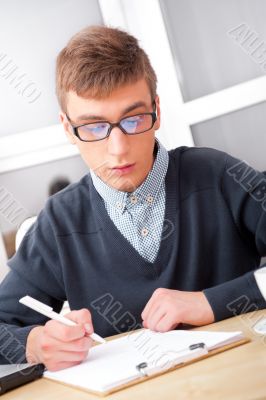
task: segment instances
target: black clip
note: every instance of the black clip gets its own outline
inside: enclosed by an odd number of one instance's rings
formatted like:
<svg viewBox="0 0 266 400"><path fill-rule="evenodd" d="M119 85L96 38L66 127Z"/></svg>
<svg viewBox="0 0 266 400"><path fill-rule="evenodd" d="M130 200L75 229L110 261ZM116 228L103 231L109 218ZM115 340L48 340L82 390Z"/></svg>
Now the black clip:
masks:
<svg viewBox="0 0 266 400"><path fill-rule="evenodd" d="M190 350L194 350L200 348L204 348L206 347L205 343L201 342L202 343L198 343L190 345L189 348Z"/></svg>
<svg viewBox="0 0 266 400"><path fill-rule="evenodd" d="M147 376L147 375L144 370L144 369L148 367L148 364L145 362L143 362L139 364L136 366L136 368L142 375L143 376Z"/></svg>

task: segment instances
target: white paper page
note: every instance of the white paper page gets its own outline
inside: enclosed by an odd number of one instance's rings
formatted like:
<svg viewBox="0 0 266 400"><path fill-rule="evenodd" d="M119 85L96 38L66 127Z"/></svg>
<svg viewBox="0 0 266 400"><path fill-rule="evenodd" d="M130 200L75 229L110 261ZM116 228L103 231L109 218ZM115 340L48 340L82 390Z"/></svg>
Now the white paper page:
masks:
<svg viewBox="0 0 266 400"><path fill-rule="evenodd" d="M142 362L147 362L149 366L167 368L173 366L173 359L176 362L189 359L191 352L188 345L204 342L209 349L215 348L221 343L225 343L238 340L242 337L242 332L217 332L195 331L172 331L165 333L158 333L147 330L142 331L131 333L121 338L115 339L105 344L98 345L92 348L89 353L88 359L80 365L55 372L46 371L43 376L73 385L100 392L105 391L112 388L141 376L140 372L135 367Z"/></svg>
<svg viewBox="0 0 266 400"><path fill-rule="evenodd" d="M70 384L96 391L105 391L120 384L125 383L143 375L136 369L137 365L143 362L147 362L152 367L168 367L173 366L172 359L177 357L176 353L165 354L164 350L154 341L152 332L147 330L145 336L138 340L138 333L130 334L122 338L116 339L105 344L95 346L91 349L87 360L80 365L55 372L45 371L44 376ZM183 360L185 356L190 356L191 352L186 348L180 355Z"/></svg>
<svg viewBox="0 0 266 400"><path fill-rule="evenodd" d="M141 354L128 341L127 336L104 344L95 346L91 349L87 360L78 366L72 367L56 372L45 372L44 376L74 385L89 389L96 391L103 391L109 388L141 376L139 371L137 371L136 366L145 360Z"/></svg>
<svg viewBox="0 0 266 400"><path fill-rule="evenodd" d="M200 331L176 330L164 333L154 332L147 330L137 333L131 334L132 338L130 340L130 334L129 337L130 341L137 343L142 341L144 342L149 336L152 340L152 342L158 344L163 350L168 351L178 351L191 345L192 344L201 343L205 343L209 351L210 350L241 339L244 337L242 331L230 332L222 332Z"/></svg>

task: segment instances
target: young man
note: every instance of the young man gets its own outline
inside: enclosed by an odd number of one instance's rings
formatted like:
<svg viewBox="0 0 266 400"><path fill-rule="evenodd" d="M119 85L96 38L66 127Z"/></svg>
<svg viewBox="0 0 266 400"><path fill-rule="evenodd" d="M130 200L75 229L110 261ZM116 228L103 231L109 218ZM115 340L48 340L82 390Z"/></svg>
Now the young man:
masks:
<svg viewBox="0 0 266 400"><path fill-rule="evenodd" d="M105 27L90 27L77 34L59 54L57 62L57 93L61 109L60 118L67 136L72 144L77 146L90 172L79 181L50 198L35 224L26 235L17 253L9 262L10 272L0 287L0 315L2 331L16 340L5 349L5 335L0 335L2 362L16 362L21 359L45 364L48 369L56 370L80 363L86 356L93 342L88 335L93 332L106 336L143 326L161 332L176 328L179 324L204 325L256 308L264 308L266 304L262 282L258 268L261 256L266 255L266 220L265 205L262 201L265 191L264 176L224 153L209 149L179 148L168 152L155 138L155 132L160 126L161 113L159 99L156 90L156 76L146 55L133 37L122 31ZM67 317L77 322L77 327L68 327L44 317L20 304L18 299L28 294L60 311L66 299L73 311Z"/></svg>

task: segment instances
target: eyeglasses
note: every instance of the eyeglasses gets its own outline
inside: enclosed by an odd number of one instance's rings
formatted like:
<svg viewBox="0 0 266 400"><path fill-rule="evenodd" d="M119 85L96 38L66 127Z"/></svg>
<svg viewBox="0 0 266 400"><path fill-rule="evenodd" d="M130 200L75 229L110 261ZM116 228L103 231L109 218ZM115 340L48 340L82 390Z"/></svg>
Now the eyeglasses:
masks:
<svg viewBox="0 0 266 400"><path fill-rule="evenodd" d="M118 127L125 134L130 135L134 135L142 133L147 131L151 129L154 125L157 119L155 102L153 102L154 111L150 113L146 113L138 114L124 118L122 118L119 122L113 123L106 121L99 121L92 123L83 124L78 126L73 125L70 119L66 113L66 116L69 122L73 129L73 133L82 141L87 142L92 142L102 140L108 137L114 127Z"/></svg>

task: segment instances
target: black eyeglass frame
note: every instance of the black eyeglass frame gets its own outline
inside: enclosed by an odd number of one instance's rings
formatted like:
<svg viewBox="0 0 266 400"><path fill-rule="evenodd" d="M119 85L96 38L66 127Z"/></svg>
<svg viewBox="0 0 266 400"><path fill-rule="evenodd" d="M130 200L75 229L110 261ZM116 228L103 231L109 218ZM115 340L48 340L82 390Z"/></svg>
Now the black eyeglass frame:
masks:
<svg viewBox="0 0 266 400"><path fill-rule="evenodd" d="M122 118L117 122L115 123L111 123L108 121L96 121L92 123L91 124L102 123L108 123L109 127L106 136L100 139L90 140L85 140L81 138L78 132L78 128L83 127L81 126L91 125L88 123L82 124L77 126L73 125L70 118L69 117L65 112L65 114L73 130L73 132L78 138L80 140L84 142L93 142L103 140L107 138L110 134L113 128L118 126L120 130L125 134L130 136L133 135L137 135L148 131L153 128L154 125L157 119L156 108L156 104L154 99L153 104L154 111L150 113L141 113L126 117ZM127 118L131 118L139 115L151 115L152 119L152 124L150 128L140 132L134 133L130 133L126 132L122 126L120 125L121 121Z"/></svg>

